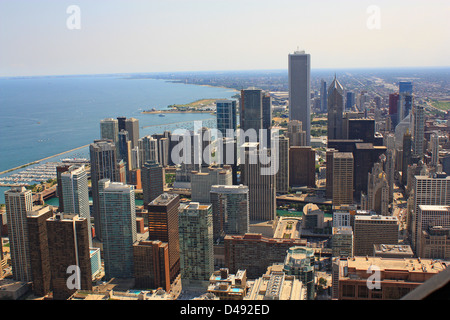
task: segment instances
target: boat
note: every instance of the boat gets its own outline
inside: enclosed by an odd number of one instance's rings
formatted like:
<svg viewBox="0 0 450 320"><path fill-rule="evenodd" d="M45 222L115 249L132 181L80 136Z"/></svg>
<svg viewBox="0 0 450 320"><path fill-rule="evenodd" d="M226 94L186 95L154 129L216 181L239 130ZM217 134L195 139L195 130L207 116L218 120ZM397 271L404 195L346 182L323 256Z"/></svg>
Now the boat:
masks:
<svg viewBox="0 0 450 320"><path fill-rule="evenodd" d="M165 117L165 114L159 114L159 117Z"/></svg>

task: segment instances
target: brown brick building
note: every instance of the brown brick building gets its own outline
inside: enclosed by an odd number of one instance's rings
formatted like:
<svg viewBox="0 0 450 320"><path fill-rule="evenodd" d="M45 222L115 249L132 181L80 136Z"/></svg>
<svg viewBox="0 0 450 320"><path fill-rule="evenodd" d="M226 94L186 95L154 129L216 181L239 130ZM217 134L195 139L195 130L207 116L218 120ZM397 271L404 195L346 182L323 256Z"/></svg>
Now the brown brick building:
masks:
<svg viewBox="0 0 450 320"><path fill-rule="evenodd" d="M170 280L172 283L180 272L180 252L179 237L178 220L180 201L180 195L164 193L148 204L148 224L149 236L148 240L153 241L157 241L157 240L168 243L170 270Z"/></svg>
<svg viewBox="0 0 450 320"><path fill-rule="evenodd" d="M231 273L235 273L239 270L247 270L247 276L250 278L257 278L266 272L267 267L275 263L283 263L288 249L295 246L306 246L307 242L306 239L277 239L264 237L260 234L246 233L248 234L232 236L228 235L224 238L225 254L225 266L229 269Z"/></svg>
<svg viewBox="0 0 450 320"><path fill-rule="evenodd" d="M407 258L394 258L366 257L356 256L352 258L338 258L333 263L332 298L339 300L396 300L401 298L436 274L446 269L447 266L445 262L427 259Z"/></svg>
<svg viewBox="0 0 450 320"><path fill-rule="evenodd" d="M67 300L77 289L68 288L68 283L76 283L70 279L75 279L75 273L72 271L68 272L70 266L79 266L80 286L81 290L92 290L92 275L90 257L88 230L88 225L87 220L76 215L64 214L60 213L51 218L47 219L48 243L52 281L53 299L60 300Z"/></svg>
<svg viewBox="0 0 450 320"><path fill-rule="evenodd" d="M161 288L168 292L170 291L169 253L168 244L160 241L140 241L133 244L134 263L135 287L143 289L154 289Z"/></svg>
<svg viewBox="0 0 450 320"><path fill-rule="evenodd" d="M54 216L51 207L44 207L42 208L33 208L33 211L27 213L28 236L30 252L30 261L33 281L32 284L32 288L35 295L40 296L46 295L51 290L51 276L47 229L46 220Z"/></svg>
<svg viewBox="0 0 450 320"><path fill-rule="evenodd" d="M314 187L316 186L315 179L315 151L310 147L303 147L295 146L289 148L289 185L293 187L302 187L300 186Z"/></svg>

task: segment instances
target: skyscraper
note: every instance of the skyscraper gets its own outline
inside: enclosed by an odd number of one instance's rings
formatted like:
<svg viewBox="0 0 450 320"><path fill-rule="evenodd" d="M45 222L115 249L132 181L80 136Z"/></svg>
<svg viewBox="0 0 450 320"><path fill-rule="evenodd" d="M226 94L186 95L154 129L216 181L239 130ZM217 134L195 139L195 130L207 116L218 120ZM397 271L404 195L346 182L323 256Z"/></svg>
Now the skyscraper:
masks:
<svg viewBox="0 0 450 320"><path fill-rule="evenodd" d="M344 91L342 86L336 78L336 76L328 89L328 140L336 140L343 139L343 122L344 100Z"/></svg>
<svg viewBox="0 0 450 320"><path fill-rule="evenodd" d="M436 168L438 168L437 167L439 163L439 150L440 146L439 141L439 136L437 133L433 133L431 136L430 140L431 144L431 155L432 153L431 161L431 165Z"/></svg>
<svg viewBox="0 0 450 320"><path fill-rule="evenodd" d="M165 171L163 167L153 160L154 161L147 161L144 165L141 170L141 181L143 189L143 195L144 205L146 206L160 195L164 193L165 175Z"/></svg>
<svg viewBox="0 0 450 320"><path fill-rule="evenodd" d="M325 80L323 79L321 80L320 93L320 109L322 113L326 113L327 111L327 95L328 97L327 90L327 84Z"/></svg>
<svg viewBox="0 0 450 320"><path fill-rule="evenodd" d="M206 203L211 203L210 195L211 185L233 185L232 174L232 170L230 166L218 167L212 166L207 169L207 172L193 172L191 179L191 199L193 202Z"/></svg>
<svg viewBox="0 0 450 320"><path fill-rule="evenodd" d="M414 188L414 202L411 222L412 240L412 246L415 251L420 240L421 230L421 226L419 210L419 205L438 206L450 206L450 176L446 176L445 174L437 174L425 176L415 176L413 188Z"/></svg>
<svg viewBox="0 0 450 320"><path fill-rule="evenodd" d="M286 135L289 140L289 145L290 147L295 146L306 146L306 132L303 130L301 121L296 120L292 120L288 122L288 127Z"/></svg>
<svg viewBox="0 0 450 320"><path fill-rule="evenodd" d="M51 277L50 260L48 242L48 236L46 220L53 216L52 207L48 206L47 207L35 208L31 212L27 212L27 218L28 234L30 254L30 260L33 283L32 285L34 294L38 296L45 296L51 289Z"/></svg>
<svg viewBox="0 0 450 320"><path fill-rule="evenodd" d="M256 139L252 138L252 141L246 140L244 141L253 142L259 142L259 130L263 129L263 91L259 89L251 88L245 90L241 90L240 109L240 127L245 133L252 129L255 130L256 135Z"/></svg>
<svg viewBox="0 0 450 320"><path fill-rule="evenodd" d="M180 256L180 260L181 278L183 283L192 284L199 284L203 283L207 286L211 275L214 271L213 233L212 205L200 205L199 203L191 202L182 208L179 217Z"/></svg>
<svg viewBox="0 0 450 320"><path fill-rule="evenodd" d="M354 164L353 153L338 152L334 152L333 155L332 184L333 182L332 201L333 206L348 205L353 204L353 186Z"/></svg>
<svg viewBox="0 0 450 320"><path fill-rule="evenodd" d="M147 161L158 161L159 163L158 152L158 140L149 135L143 137L138 140L139 159L140 167L144 165Z"/></svg>
<svg viewBox="0 0 450 320"><path fill-rule="evenodd" d="M48 244L50 261L52 290L54 300L67 300L77 289L88 290L92 290L92 271L90 257L90 253L87 220L77 215L59 213L52 217L47 219ZM69 288L69 284L74 286Z"/></svg>
<svg viewBox="0 0 450 320"><path fill-rule="evenodd" d="M227 130L233 130L233 133L237 128L237 108L235 100L216 100L216 108L217 128L221 133L223 137L227 137Z"/></svg>
<svg viewBox="0 0 450 320"><path fill-rule="evenodd" d="M13 278L18 281L27 282L32 281L32 273L30 261L28 230L27 219L27 212L31 212L33 208L32 192L24 187L12 187L11 189L5 192L6 213L8 226L8 234L10 245L10 250Z"/></svg>
<svg viewBox="0 0 450 320"><path fill-rule="evenodd" d="M276 174L276 193L289 193L289 175L290 171L289 162L289 146L290 140L283 135L279 136L278 143L278 156L279 168ZM273 151L276 152L276 150Z"/></svg>
<svg viewBox="0 0 450 320"><path fill-rule="evenodd" d="M310 145L311 126L310 89L310 54L306 54L305 51L296 51L292 54L289 54L288 59L289 87L289 117L290 121L294 120L298 120L302 122L303 128L306 133L306 146Z"/></svg>
<svg viewBox="0 0 450 320"><path fill-rule="evenodd" d="M103 140L110 140L115 144L117 145L118 141L118 136L119 132L118 125L118 119L108 118L100 121L100 138Z"/></svg>
<svg viewBox="0 0 450 320"><path fill-rule="evenodd" d="M418 158L422 158L424 153L424 141L425 115L424 113L425 111L423 106L415 105L413 108L413 118L414 124L413 129L414 127L413 134L413 156Z"/></svg>
<svg viewBox="0 0 450 320"><path fill-rule="evenodd" d="M263 164L260 157L266 157L270 154L270 150L266 149L259 149L259 143L247 143L243 145L245 161L241 166L241 180L243 184L249 187L250 221L265 221L275 219L276 211L276 173L270 165ZM257 161L251 161L252 158ZM270 171L262 173L265 170Z"/></svg>
<svg viewBox="0 0 450 320"><path fill-rule="evenodd" d="M63 196L64 209L64 213L76 214L87 220L89 235L89 246L92 247L92 237L90 217L89 198L88 182L87 173L84 166L79 167L71 166L67 171L61 174L61 188Z"/></svg>
<svg viewBox="0 0 450 320"><path fill-rule="evenodd" d="M128 133L129 137L129 139L131 142L131 149L132 149L136 146L138 146L138 141L140 137L139 134L139 120L135 118L127 118L125 121L125 129Z"/></svg>
<svg viewBox="0 0 450 320"><path fill-rule="evenodd" d="M133 245L136 241L136 221L135 200L134 187L116 182L112 182L106 178L99 181L99 196L100 218L102 229L103 251L105 270L105 275L107 279L116 278L131 278L134 276L133 263Z"/></svg>
<svg viewBox="0 0 450 320"><path fill-rule="evenodd" d="M179 225L179 216L180 196L177 194L172 194L164 193L151 202L148 206L148 218L149 240L155 241L157 240L168 243L170 271L170 281L173 282L180 272L180 264Z"/></svg>
<svg viewBox="0 0 450 320"><path fill-rule="evenodd" d="M355 93L351 91L347 91L346 95L346 99L345 110L350 110L354 107L356 102L355 97Z"/></svg>
<svg viewBox="0 0 450 320"><path fill-rule="evenodd" d="M294 146L289 148L289 185L292 187L301 187L306 186L312 188L316 186L315 171L315 151L312 147L308 146L300 147Z"/></svg>
<svg viewBox="0 0 450 320"><path fill-rule="evenodd" d="M93 212L96 237L102 240L102 235L100 219L99 196L99 188L98 184L101 179L108 179L112 181L119 181L120 179L119 170L116 159L116 145L107 140L96 140L90 146L91 181L92 187Z"/></svg>
<svg viewBox="0 0 450 320"><path fill-rule="evenodd" d="M248 187L242 185L238 186L232 185L227 186L223 185L213 185L211 188L211 197L213 220L214 239L222 237L226 234L244 234L249 232L249 212L248 191Z"/></svg>

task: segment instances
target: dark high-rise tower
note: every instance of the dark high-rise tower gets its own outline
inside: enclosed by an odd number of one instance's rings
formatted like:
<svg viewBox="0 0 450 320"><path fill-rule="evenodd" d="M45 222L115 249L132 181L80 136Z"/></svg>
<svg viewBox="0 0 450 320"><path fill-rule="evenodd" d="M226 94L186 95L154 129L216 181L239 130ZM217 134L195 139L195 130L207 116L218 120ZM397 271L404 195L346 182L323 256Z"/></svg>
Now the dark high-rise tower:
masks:
<svg viewBox="0 0 450 320"><path fill-rule="evenodd" d="M164 168L155 161L147 161L144 165L141 170L141 178L143 190L143 195L144 205L146 206L155 199L159 196L164 193L165 173Z"/></svg>
<svg viewBox="0 0 450 320"><path fill-rule="evenodd" d="M240 109L240 127L245 133L252 129L255 130L257 135L259 135L259 130L263 128L263 94L262 90L258 89L248 89L244 90L241 90ZM259 140L249 142L256 142L260 140Z"/></svg>
<svg viewBox="0 0 450 320"><path fill-rule="evenodd" d="M336 140L343 139L343 122L344 100L344 91L342 86L339 82L336 77L335 77L328 90L328 140Z"/></svg>

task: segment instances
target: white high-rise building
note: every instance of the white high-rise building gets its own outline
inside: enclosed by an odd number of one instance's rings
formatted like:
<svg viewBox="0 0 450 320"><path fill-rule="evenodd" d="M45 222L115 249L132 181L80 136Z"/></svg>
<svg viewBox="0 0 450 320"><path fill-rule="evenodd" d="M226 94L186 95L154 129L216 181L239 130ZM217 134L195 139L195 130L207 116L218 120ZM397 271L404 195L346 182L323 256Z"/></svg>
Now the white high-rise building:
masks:
<svg viewBox="0 0 450 320"><path fill-rule="evenodd" d="M417 105L413 107L413 156L416 156L422 158L424 151L424 139L425 117L425 111L423 106L417 106Z"/></svg>
<svg viewBox="0 0 450 320"><path fill-rule="evenodd" d="M12 187L11 189L5 192L5 199L8 228L8 235L9 239L13 278L18 281L28 282L32 281L32 273L30 259L27 219L27 212L31 212L33 208L32 192L24 187Z"/></svg>
<svg viewBox="0 0 450 320"><path fill-rule="evenodd" d="M306 54L305 51L296 51L292 54L289 54L288 59L289 85L289 120L298 120L302 122L303 129L306 133L306 145L310 146L311 121L310 92L310 72L311 68L310 59L310 54Z"/></svg>
<svg viewBox="0 0 450 320"><path fill-rule="evenodd" d="M73 166L65 172L61 174L61 188L63 195L64 213L72 214L76 214L87 220L89 233L89 246L92 247L92 239L90 215L88 181L87 173L84 166L79 167Z"/></svg>
<svg viewBox="0 0 450 320"><path fill-rule="evenodd" d="M413 215L411 220L412 244L413 249L416 249L420 236L420 222L419 207L420 205L443 206L450 206L450 176L446 176L445 174L434 174L436 175L422 176L414 176L414 198Z"/></svg>

